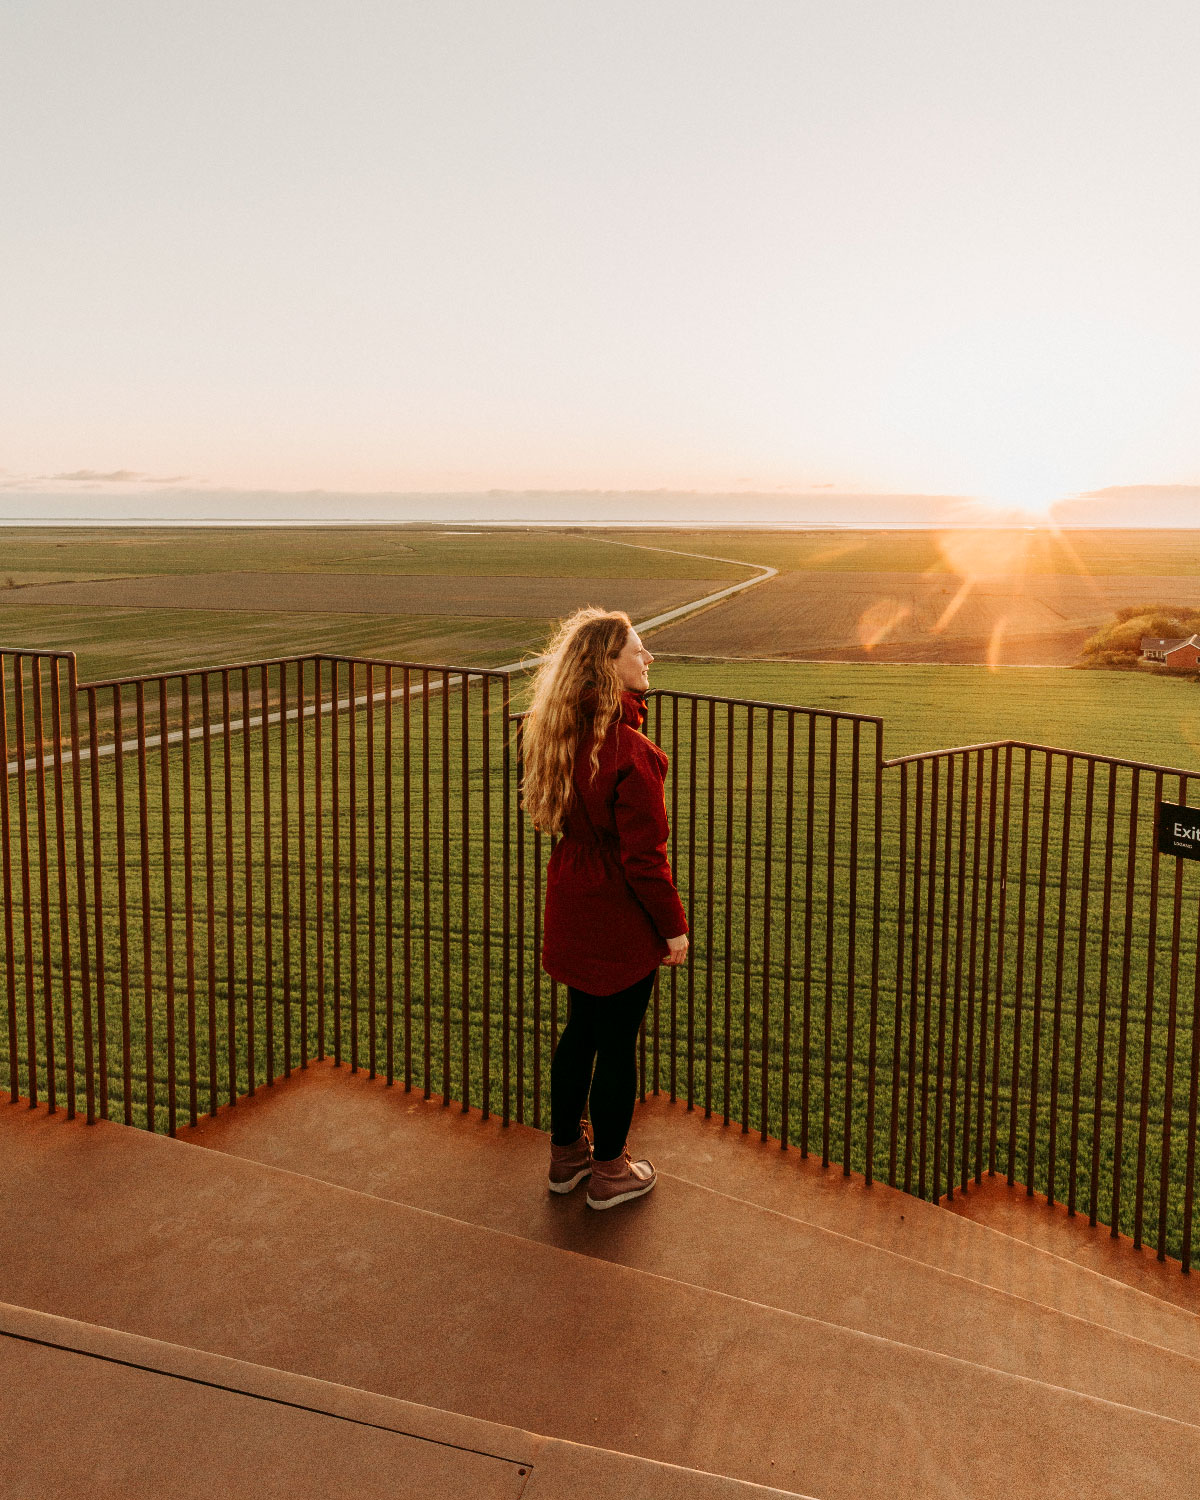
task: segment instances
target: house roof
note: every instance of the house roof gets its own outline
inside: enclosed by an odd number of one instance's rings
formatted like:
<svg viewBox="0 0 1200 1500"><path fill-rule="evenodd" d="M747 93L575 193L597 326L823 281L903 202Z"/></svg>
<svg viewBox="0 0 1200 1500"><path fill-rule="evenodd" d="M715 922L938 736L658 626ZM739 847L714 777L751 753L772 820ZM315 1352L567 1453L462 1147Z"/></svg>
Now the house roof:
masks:
<svg viewBox="0 0 1200 1500"><path fill-rule="evenodd" d="M1195 645L1200 649L1200 635L1194 634L1184 638L1155 638L1145 637L1141 639L1141 650L1144 652L1148 650L1155 650L1169 653L1185 645Z"/></svg>

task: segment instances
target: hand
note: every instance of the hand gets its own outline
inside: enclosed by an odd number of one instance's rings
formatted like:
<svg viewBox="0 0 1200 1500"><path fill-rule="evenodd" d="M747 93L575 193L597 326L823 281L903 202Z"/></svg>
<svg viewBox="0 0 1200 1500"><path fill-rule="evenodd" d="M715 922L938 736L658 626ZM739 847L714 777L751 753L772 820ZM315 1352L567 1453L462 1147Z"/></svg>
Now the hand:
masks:
<svg viewBox="0 0 1200 1500"><path fill-rule="evenodd" d="M667 940L668 954L662 961L665 966L681 966L686 962L689 946L689 939L686 933Z"/></svg>

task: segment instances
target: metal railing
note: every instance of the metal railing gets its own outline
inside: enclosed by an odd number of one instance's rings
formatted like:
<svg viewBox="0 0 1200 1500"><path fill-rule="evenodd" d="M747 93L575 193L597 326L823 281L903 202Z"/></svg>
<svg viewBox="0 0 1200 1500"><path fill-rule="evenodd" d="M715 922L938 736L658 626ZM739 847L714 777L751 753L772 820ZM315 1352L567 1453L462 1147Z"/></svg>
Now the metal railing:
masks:
<svg viewBox="0 0 1200 1500"><path fill-rule="evenodd" d="M640 1045L640 1087L920 1196L940 1199L998 1172L1191 1265L1200 1039L1200 871L1156 851L1155 814L1163 799L1186 803L1197 773L1009 741L886 760L878 717L656 690L647 731L668 750L672 862L694 932L686 967L661 971ZM6 1020L0 1050L11 1098L170 1132L324 1056L457 1105L540 1126L565 998L539 967L543 874L550 844L519 813L520 741L509 676L482 670L318 655L81 684L71 654L0 651L0 796Z"/></svg>

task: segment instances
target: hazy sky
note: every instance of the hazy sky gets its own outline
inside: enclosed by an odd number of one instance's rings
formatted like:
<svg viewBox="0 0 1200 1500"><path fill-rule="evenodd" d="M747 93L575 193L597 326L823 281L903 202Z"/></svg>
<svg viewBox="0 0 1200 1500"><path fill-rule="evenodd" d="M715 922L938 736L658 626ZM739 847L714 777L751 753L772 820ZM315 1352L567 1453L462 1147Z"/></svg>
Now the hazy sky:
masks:
<svg viewBox="0 0 1200 1500"><path fill-rule="evenodd" d="M9 0L0 37L0 249L0 482L44 489L48 476L99 473L253 489L474 490L497 487L801 491L821 487L1044 499L1123 484L1200 484L1200 8L1181 3L792 0L606 0L141 1Z"/></svg>

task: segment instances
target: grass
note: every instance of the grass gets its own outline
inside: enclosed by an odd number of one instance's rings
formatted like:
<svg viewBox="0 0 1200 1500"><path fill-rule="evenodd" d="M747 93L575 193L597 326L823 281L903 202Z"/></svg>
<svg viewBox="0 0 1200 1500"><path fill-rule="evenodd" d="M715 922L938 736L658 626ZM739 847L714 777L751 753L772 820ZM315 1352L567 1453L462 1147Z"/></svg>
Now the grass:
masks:
<svg viewBox="0 0 1200 1500"><path fill-rule="evenodd" d="M980 572L995 570L997 558L1004 557L1032 572L1191 576L1200 573L1200 534L1196 531L1095 531L1066 533L1060 538L1043 531L941 533L902 531L617 531L462 528L479 534L458 535L441 528L356 526L261 528L11 528L5 533L6 574L39 573L78 577L264 569L299 572L697 578L741 575L740 569L613 544L611 540L702 553L788 570L925 572L950 570L963 553L978 561Z"/></svg>
<svg viewBox="0 0 1200 1500"><path fill-rule="evenodd" d="M663 659L655 669L656 683L881 715L886 721L888 755L1010 736L1184 766L1197 765L1200 754L1200 697L1193 682L1104 672L892 665L674 662ZM210 568L502 575L510 571L558 576L712 577L721 565L602 541L585 533L485 531L476 537L402 527L236 529L232 530L147 528L9 531L10 570L98 573L149 571L185 574ZM485 666L518 659L542 644L551 622L538 618L405 617L104 608L84 611L11 603L0 608L0 633L13 645L77 651L84 680L289 654L303 649ZM788 567L917 569L939 564L938 539L927 533L685 533L622 534L617 539L731 556ZM1193 533L1072 533L1069 544L1097 571L1200 572L1200 538ZM1068 553L1039 542L1043 565L1075 566Z"/></svg>
<svg viewBox="0 0 1200 1500"><path fill-rule="evenodd" d="M9 530L5 536L6 562L3 577L28 582L154 574L186 576L209 571L266 571L327 574L388 574L462 579L477 576L700 579L745 577L744 568L608 542L582 533L504 530L461 536L415 528L101 528ZM0 637L6 646L77 652L81 679L90 680L318 651L393 659L494 666L540 648L553 622L541 616L488 617L376 615L346 613L177 610L110 607L78 608L24 604L19 589L0 589ZM346 586L347 603L353 605L353 587ZM688 538L673 545L688 549Z"/></svg>
<svg viewBox="0 0 1200 1500"><path fill-rule="evenodd" d="M651 671L656 686L880 716L884 721L884 754L890 757L1008 738L1171 766L1200 769L1200 684L1187 679L1142 676L1116 671L1072 671L1048 668L1007 668L819 663L698 663L659 659Z"/></svg>
<svg viewBox="0 0 1200 1500"><path fill-rule="evenodd" d="M648 1087L693 1087L700 1105L904 1182L924 1192L978 1150L986 1170L994 1108L997 1167L1068 1193L1134 1230L1133 1187L1141 1174L1146 1233L1181 1251L1194 1146L1180 1122L1198 1059L1192 1009L1197 872L1163 865L1154 895L1148 826L1154 779L1141 778L1137 858L1126 866L1131 778L1122 772L1107 828L1109 782L1072 780L1075 816L1064 829L1062 758L1055 759L1046 824L1038 823L1044 766L1030 763L1031 837L989 840L985 762L956 760L954 789L940 764L940 825L932 828L933 766L924 769L922 838L915 827L916 771L909 773L905 838L900 839L899 772L886 772L877 921L873 899L872 729L863 727L858 778L849 775L850 728L840 729L838 780L830 782L827 720L814 743L809 808L807 718L798 719L791 857L787 858L785 719L776 715L769 777L762 713L750 758L744 717L713 709L717 743L692 738L686 706L677 727L668 701L660 730L672 751L673 860L695 926L692 966L659 984L643 1067ZM488 721L489 775L483 773L483 719L467 716L464 782L461 694L413 703L407 757L398 721L389 764L378 723L372 758L359 715L353 812L344 721L336 861L328 727L324 737L324 899L318 907L312 839L302 856L295 823L302 786L311 821L317 789L311 725L304 778L289 753L291 924L281 923L283 858L278 737L269 740L270 834L264 799L261 734L214 739L214 923L208 925L202 831L184 861L182 751L168 751L170 855L164 850L159 754L146 762L147 882L143 888L136 763L126 763L124 839L118 838L114 764L99 769L107 1049L116 1117L125 1113L119 1058L129 1055L129 1117L166 1125L168 1075L185 1119L194 1066L198 1109L264 1082L269 1051L275 1072L318 1048L318 993L325 993L324 1042L383 1071L390 1043L397 1080L540 1120L562 997L537 964L541 845L514 813L506 923L500 724ZM1198 764L1200 702L1192 682L1105 672L826 664L659 661L655 686L883 716L887 756L1010 737L1186 767ZM84 675L294 652L296 615L170 613L171 638L155 638L162 620L129 610L51 619L37 611L55 646L80 646ZM35 847L27 904L16 859L11 979L17 1073L27 1081L26 1048L55 1035L58 1096L67 1085L53 784L46 811L50 858L45 901L38 886L36 800L26 807ZM305 618L303 648L487 663L519 656L544 622ZM406 837L397 811L389 884L381 825L387 786L400 808L405 766L413 796ZM206 801L201 750L193 746L189 790L195 809ZM1017 755L1008 796L1018 809L1028 779ZM856 783L860 832L854 874L848 837ZM173 960L167 959L165 870L171 869ZM221 805L225 745L231 753L230 823ZM72 1073L82 1091L82 1028L77 1011ZM10 842L18 850L17 781L10 781ZM68 911L75 905L73 855L63 865ZM874 1076L875 1133L867 1142L868 1078ZM48 969L39 944L43 910L51 937ZM192 890L190 971L183 907ZM1093 797L1090 843L1077 812ZM309 910L302 940L296 920L301 888ZM69 853L73 810L68 777L64 808ZM1113 901L1107 926L1098 907L1107 881ZM33 945L27 955L21 923L28 904ZM323 955L315 954L316 911L324 923ZM337 867L342 900L334 913L330 885ZM178 1022L172 1053L165 1024L172 1009ZM1126 1090L1119 1111L1112 1091L1119 1072ZM121 850L128 888L117 901ZM880 982L870 982L876 933Z"/></svg>
<svg viewBox="0 0 1200 1500"><path fill-rule="evenodd" d="M546 622L540 619L482 617L280 613L104 608L85 611L41 606L17 607L0 608L0 626L5 646L76 652L81 681L292 656L300 651L400 660L447 661L460 665L489 665L515 660L538 649L546 634Z"/></svg>
<svg viewBox="0 0 1200 1500"><path fill-rule="evenodd" d="M352 527L198 528L19 528L6 531L4 576L46 572L58 576L90 577L242 571L354 574L670 578L745 577L745 569L612 543L585 532L511 529L479 530L460 535L443 529L356 526ZM700 533L659 543L664 547L707 552Z"/></svg>
<svg viewBox="0 0 1200 1500"><path fill-rule="evenodd" d="M1189 1172L1184 1110L1195 1060L1190 1009L1195 960L1173 923L1195 905L1197 873L1183 871L1177 897L1167 870L1155 897L1146 824L1153 792L1142 778L1137 860L1127 869L1128 780L1119 783L1107 839L1108 781L1096 779L1090 838L1077 818L1064 828L1062 766L1056 762L1041 846L1042 763L1031 763L1032 839L988 837L988 761L957 762L955 786L926 766L920 831L912 771L902 840L898 771L885 773L878 915L874 904L873 727L862 725L855 776L853 724L840 722L837 779L830 778L830 726L796 720L789 852L786 716L775 715L767 770L767 716L758 711L751 754L744 710L699 709L693 740L689 705L659 701L652 725L672 750L672 859L695 929L692 968L659 984L644 1064L648 1085L687 1092L718 1113L928 1191L954 1167L989 1161L992 1102L997 1116L997 1166L1061 1190L1077 1176L1078 1204L1108 1213L1120 1164L1119 1224L1132 1230L1139 1152L1149 1165L1142 1193L1150 1232L1165 1202L1164 1243L1179 1253ZM187 1118L193 1065L198 1110L250 1089L318 1047L318 995L324 992L324 1043L347 1059L384 1072L390 1048L397 1080L540 1121L562 996L539 972L537 928L544 847L514 814L505 899L503 751L498 717L484 718L476 685L465 715L461 693L410 701L393 709L391 757L379 709L369 754L366 711L359 710L353 741L343 712L337 798L328 721L322 738L322 898L316 891L314 726L307 725L302 779L294 732L288 735L289 923L284 922L280 732L214 739L207 792L202 744L193 745L187 783L180 748L168 751L170 857L165 846L160 754L145 762L145 885L137 760L126 759L122 838L113 762L98 768L107 1050L115 1116L124 1115L120 1058L129 1056L129 1118L166 1124L172 1078L178 1118ZM59 1099L67 1083L53 777L50 782L48 894L40 896L35 853L28 904L17 880L14 1050L23 1067L30 1035L26 973L32 977L33 1034L44 1052L46 980L38 939L44 909L51 950L49 989ZM205 830L214 834L213 923L208 924ZM188 862L182 811L185 783L198 818ZM1027 777L1017 755L1009 797L1019 809ZM1117 892L1107 925L1099 915L1107 869ZM82 1029L76 1019L72 1076L82 1084ZM229 749L230 819L223 815L224 755ZM385 823L389 786L393 805L390 881ZM308 844L300 850L298 811L303 790ZM27 957L21 924L27 903L33 941ZM1169 1148L1165 1196L1158 1185L1164 1141ZM1072 788L1076 811L1087 793L1079 771ZM868 1090L874 1092L874 1138L867 1137ZM75 901L68 832L67 906ZM1126 1084L1119 1113L1112 1094L1118 1072ZM1100 1110L1091 1107L1097 1071L1104 1083ZM323 953L316 955L316 913L324 923ZM1044 952L1034 954L1039 900ZM1185 948L1175 985L1170 953ZM1176 1105L1165 1128L1168 1078ZM871 985L876 934L880 982ZM9 812L15 852L19 807Z"/></svg>

